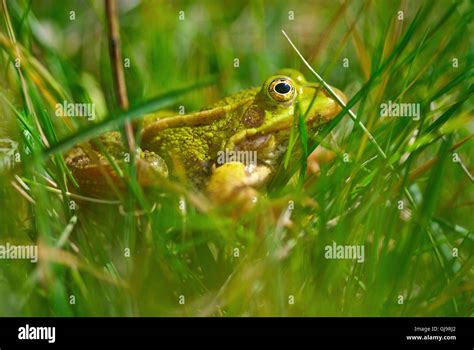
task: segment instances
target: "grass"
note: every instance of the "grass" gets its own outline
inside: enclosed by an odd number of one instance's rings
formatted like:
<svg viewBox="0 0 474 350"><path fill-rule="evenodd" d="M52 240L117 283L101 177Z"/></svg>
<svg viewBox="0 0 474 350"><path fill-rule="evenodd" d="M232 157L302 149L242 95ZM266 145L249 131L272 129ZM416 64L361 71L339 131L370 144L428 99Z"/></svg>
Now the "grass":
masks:
<svg viewBox="0 0 474 350"><path fill-rule="evenodd" d="M165 1L119 2L122 55L130 62L124 69L130 104L128 111L120 111L114 94L113 77L108 50L105 11L101 2L40 2L14 0L3 3L0 25L0 139L17 141L20 160L0 172L0 244L38 244L41 252L39 262L0 259L0 309L3 316L472 316L474 302L473 165L473 63L472 22L474 11L469 1L399 1L387 2L279 1L215 2ZM345 92L349 103L338 116L312 136L302 122L303 110L293 126L292 144L276 175L253 210L238 219L228 215L202 194L185 189L179 182L165 181L156 190L144 194L135 179L133 167L124 169L122 176L127 191L117 199L92 199L79 194L63 158L65 151L108 130L120 129L126 121L160 109L196 111L234 92L256 85L283 66L302 70L308 80L324 82ZM55 117L55 104L63 101L95 103L97 120ZM306 176L306 157L319 143L334 150L337 158L322 167L320 177ZM389 101L420 104L420 119L380 117L380 105ZM334 243L365 246L365 261L325 259L325 247ZM281 33L282 28L320 78L315 77Z"/></svg>

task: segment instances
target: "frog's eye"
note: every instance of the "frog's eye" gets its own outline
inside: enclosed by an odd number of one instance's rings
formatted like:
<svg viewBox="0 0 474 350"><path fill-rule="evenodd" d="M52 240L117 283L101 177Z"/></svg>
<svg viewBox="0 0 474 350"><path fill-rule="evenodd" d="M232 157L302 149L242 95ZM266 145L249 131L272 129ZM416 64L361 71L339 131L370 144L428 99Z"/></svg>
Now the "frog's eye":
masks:
<svg viewBox="0 0 474 350"><path fill-rule="evenodd" d="M291 79L283 77L284 78L279 78L272 81L269 86L269 91L268 91L270 95L275 101L280 102L287 102L292 101L294 97L296 92L294 85Z"/></svg>

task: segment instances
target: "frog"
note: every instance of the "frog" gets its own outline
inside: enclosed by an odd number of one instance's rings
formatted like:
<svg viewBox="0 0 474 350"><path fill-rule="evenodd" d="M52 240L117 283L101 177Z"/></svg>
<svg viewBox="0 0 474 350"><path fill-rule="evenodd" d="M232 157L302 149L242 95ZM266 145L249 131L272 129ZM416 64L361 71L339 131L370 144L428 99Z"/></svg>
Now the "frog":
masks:
<svg viewBox="0 0 474 350"><path fill-rule="evenodd" d="M153 177L176 178L178 173L185 176L184 182L194 189L205 192L218 201L223 202L235 197L236 193L247 193L251 197L273 177L288 147L292 125L299 110L303 113L308 132L313 133L322 125L333 119L342 109L340 105L320 84L309 82L301 72L290 68L284 68L267 78L261 86L245 89L224 98L200 111L188 114L178 114L168 111L162 111L144 116L141 124L140 139L141 144L136 157L139 183L145 187L153 185ZM117 183L116 167L111 166L109 161L92 142L85 146L77 146L66 156L66 163L71 170L80 187L98 190L110 183ZM113 159L122 159L125 149L119 133L115 131L101 136L99 140L110 153ZM331 88L343 101L347 101L345 96L339 89Z"/></svg>

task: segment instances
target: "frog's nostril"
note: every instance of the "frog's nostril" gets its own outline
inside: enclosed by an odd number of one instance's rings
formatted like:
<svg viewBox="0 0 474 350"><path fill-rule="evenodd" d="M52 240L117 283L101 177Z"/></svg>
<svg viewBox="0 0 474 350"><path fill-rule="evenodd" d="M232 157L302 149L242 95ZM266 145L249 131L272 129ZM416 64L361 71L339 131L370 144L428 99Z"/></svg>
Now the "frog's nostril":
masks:
<svg viewBox="0 0 474 350"><path fill-rule="evenodd" d="M281 94L285 94L289 92L291 90L291 86L285 82L281 82L275 85L275 91Z"/></svg>

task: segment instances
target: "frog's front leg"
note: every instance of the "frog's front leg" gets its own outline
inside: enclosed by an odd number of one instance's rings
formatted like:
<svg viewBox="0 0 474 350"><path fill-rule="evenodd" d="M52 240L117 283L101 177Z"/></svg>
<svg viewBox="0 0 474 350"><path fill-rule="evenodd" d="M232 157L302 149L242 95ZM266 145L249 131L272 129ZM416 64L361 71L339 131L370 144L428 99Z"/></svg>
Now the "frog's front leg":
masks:
<svg viewBox="0 0 474 350"><path fill-rule="evenodd" d="M268 179L271 171L267 166L259 165L251 167L246 167L242 162L228 162L219 167L214 169L210 177L207 187L207 192L211 200L218 204L234 203L243 211L249 210L257 200L258 196L257 188L261 187Z"/></svg>

